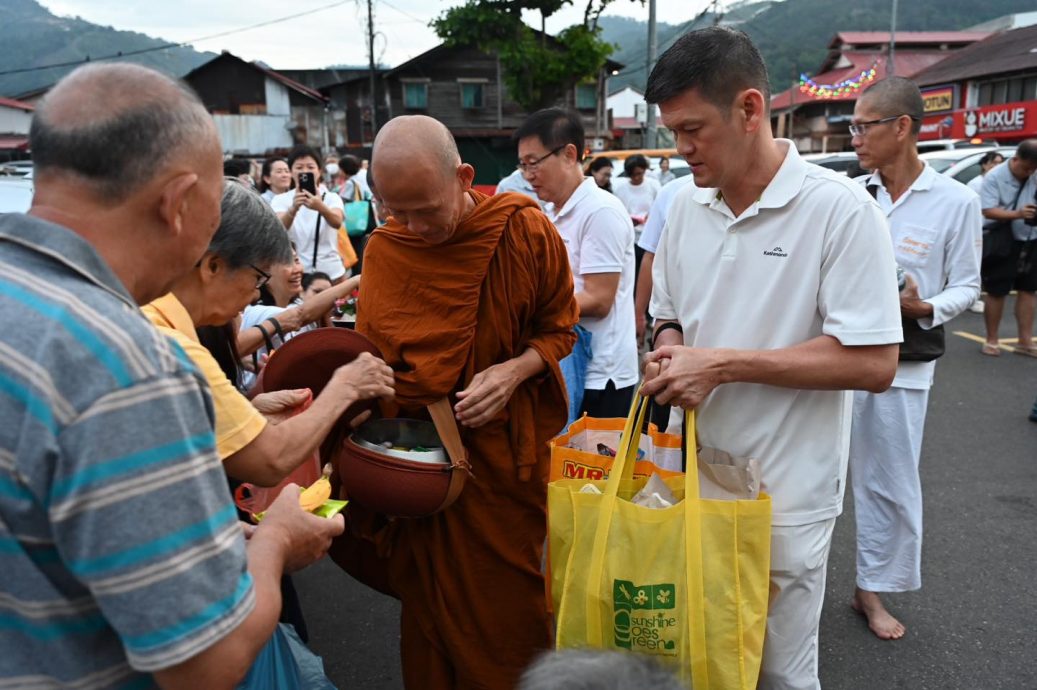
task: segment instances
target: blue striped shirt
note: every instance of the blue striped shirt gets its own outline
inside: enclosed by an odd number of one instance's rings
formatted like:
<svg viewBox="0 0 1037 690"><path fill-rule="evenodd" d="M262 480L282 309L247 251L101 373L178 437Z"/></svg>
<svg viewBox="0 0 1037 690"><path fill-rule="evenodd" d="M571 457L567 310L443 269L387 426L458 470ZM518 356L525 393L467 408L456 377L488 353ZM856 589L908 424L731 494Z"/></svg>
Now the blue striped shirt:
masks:
<svg viewBox="0 0 1037 690"><path fill-rule="evenodd" d="M62 227L29 216L0 214L0 453L0 688L153 688L151 672L178 664L205 650L240 624L254 607L254 590L224 471L215 451L211 404L205 382L177 344L152 328L118 279L84 239Z"/></svg>

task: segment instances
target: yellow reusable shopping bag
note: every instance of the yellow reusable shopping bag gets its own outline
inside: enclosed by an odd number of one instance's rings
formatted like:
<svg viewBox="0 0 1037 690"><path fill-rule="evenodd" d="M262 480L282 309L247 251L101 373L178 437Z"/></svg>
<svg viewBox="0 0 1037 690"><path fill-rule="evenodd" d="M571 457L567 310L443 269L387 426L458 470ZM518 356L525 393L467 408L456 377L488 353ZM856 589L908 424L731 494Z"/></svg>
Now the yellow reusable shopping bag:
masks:
<svg viewBox="0 0 1037 690"><path fill-rule="evenodd" d="M652 655L672 664L676 672L696 690L753 690L757 683L765 633L769 579L771 507L769 497L762 493L757 500L701 500L696 471L665 480L680 502L666 509L645 508L629 501L648 480L631 478L638 446L629 441L638 437L648 403L638 396L627 421L609 480L562 479L548 485L549 541L553 604L557 615L556 643L559 648L589 647L625 650ZM697 466L693 413L685 418L687 467ZM580 491L590 483L603 493Z"/></svg>

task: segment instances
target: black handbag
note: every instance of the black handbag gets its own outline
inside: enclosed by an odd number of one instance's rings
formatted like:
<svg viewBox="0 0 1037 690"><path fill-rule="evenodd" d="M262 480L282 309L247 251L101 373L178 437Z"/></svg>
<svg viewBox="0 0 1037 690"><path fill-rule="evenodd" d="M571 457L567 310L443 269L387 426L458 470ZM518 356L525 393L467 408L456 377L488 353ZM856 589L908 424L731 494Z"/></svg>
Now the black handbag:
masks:
<svg viewBox="0 0 1037 690"><path fill-rule="evenodd" d="M904 341L900 344L899 361L905 361L926 362L936 360L945 353L945 332L942 324L927 330L922 328L915 319L902 317L902 324Z"/></svg>
<svg viewBox="0 0 1037 690"><path fill-rule="evenodd" d="M902 326L904 341L900 344L899 361L908 361L925 362L932 361L942 356L945 351L945 334L943 325L938 325L931 329L922 329L917 320L902 316ZM877 185L867 185L866 190L877 200Z"/></svg>
<svg viewBox="0 0 1037 690"><path fill-rule="evenodd" d="M1009 256L1013 250L1014 238L1012 227L1013 221L1000 221L983 231L982 260L1004 258ZM1021 185L1013 201L1006 209L1014 210L1024 185Z"/></svg>

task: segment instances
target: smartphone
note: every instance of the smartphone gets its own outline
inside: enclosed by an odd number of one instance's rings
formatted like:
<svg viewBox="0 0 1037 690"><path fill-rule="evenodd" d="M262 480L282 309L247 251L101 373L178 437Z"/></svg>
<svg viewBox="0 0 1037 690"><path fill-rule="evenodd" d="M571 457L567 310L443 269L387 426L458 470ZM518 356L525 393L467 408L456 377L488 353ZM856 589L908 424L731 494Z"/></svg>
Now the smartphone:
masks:
<svg viewBox="0 0 1037 690"><path fill-rule="evenodd" d="M299 188L305 190L311 194L316 195L316 185L313 173L307 172L299 172Z"/></svg>

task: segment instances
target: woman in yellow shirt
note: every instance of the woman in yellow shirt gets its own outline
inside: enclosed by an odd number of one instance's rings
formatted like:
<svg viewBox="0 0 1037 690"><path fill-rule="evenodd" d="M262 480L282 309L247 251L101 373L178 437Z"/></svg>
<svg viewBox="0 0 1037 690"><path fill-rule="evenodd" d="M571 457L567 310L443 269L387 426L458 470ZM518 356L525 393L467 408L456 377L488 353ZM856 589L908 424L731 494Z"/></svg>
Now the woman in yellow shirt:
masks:
<svg viewBox="0 0 1037 690"><path fill-rule="evenodd" d="M154 325L175 339L207 378L213 395L217 448L228 476L260 486L274 486L312 455L344 411L355 401L393 395L393 372L384 362L366 354L336 371L320 394L304 412L287 416L309 400L309 391L284 391L258 396L250 403L229 380L211 353L199 342L195 327L226 324L258 296L258 290L270 278L271 267L291 261L291 248L286 233L274 213L260 197L233 180L227 180L221 203L221 222L205 254L192 271L177 282L171 292L142 308ZM276 424L270 423L261 412L287 418Z"/></svg>

